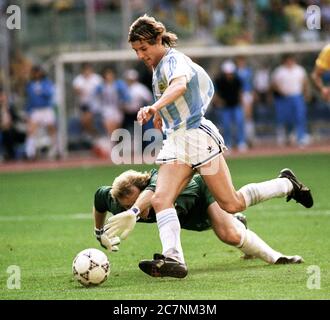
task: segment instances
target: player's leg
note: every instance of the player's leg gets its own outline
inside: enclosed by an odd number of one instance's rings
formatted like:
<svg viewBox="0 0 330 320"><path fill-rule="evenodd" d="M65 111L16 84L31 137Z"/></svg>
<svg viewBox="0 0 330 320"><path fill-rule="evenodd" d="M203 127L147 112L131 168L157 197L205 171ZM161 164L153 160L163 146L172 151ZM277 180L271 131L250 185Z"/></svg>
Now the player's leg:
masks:
<svg viewBox="0 0 330 320"><path fill-rule="evenodd" d="M223 136L226 142L226 145L229 149L229 151L232 147L232 135L231 131L233 119L233 113L231 109L226 107L225 107L221 109L221 115L223 132Z"/></svg>
<svg viewBox="0 0 330 320"><path fill-rule="evenodd" d="M57 131L56 122L56 117L55 112L52 108L44 109L44 113L43 122L51 139L51 145L49 150L48 155L51 159L55 158L58 153Z"/></svg>
<svg viewBox="0 0 330 320"><path fill-rule="evenodd" d="M208 188L221 208L230 213L240 212L246 209L245 201L243 195L237 192L236 191L233 185L231 175L228 167L222 154L219 155L219 156L213 159L209 162L202 166L197 169L202 176Z"/></svg>
<svg viewBox="0 0 330 320"><path fill-rule="evenodd" d="M158 173L156 189L151 201L152 206L156 213L156 218L163 249L162 254L166 257L170 257L182 263L184 263L183 251L182 250L180 238L180 233L181 229L178 217L174 205L175 200L191 178L191 168L184 164L173 163L169 164L164 164L160 166Z"/></svg>
<svg viewBox="0 0 330 320"><path fill-rule="evenodd" d="M233 109L235 119L236 129L236 139L237 147L238 151L242 151L242 152L247 150L246 136L245 127L245 123L244 112L241 106L238 106Z"/></svg>
<svg viewBox="0 0 330 320"><path fill-rule="evenodd" d="M295 113L295 119L294 119L298 145L303 146L307 144L308 142L306 132L306 107L303 95L299 95L299 96L293 98L293 101Z"/></svg>
<svg viewBox="0 0 330 320"><path fill-rule="evenodd" d="M244 186L237 191L236 192L232 182L231 175L225 160L222 154L204 166L218 170L213 174L203 174L203 167L199 168L204 180L210 191L213 195L221 208L230 213L234 213L242 211L251 206L266 200L278 197L283 197L287 196L288 201L292 198L304 206L308 208L313 205L313 201L310 190L300 182L298 180L292 171L288 169L283 169L280 173L279 177L274 179L258 183L251 183Z"/></svg>
<svg viewBox="0 0 330 320"><path fill-rule="evenodd" d="M296 263L300 263L304 260L299 256L286 256L279 252L274 250L255 233L249 229L246 228L243 223L231 215L222 210L216 202L214 202L208 207L207 211L214 231L220 240L230 245L236 246L241 251L248 257L256 257L268 263L273 264Z"/></svg>
<svg viewBox="0 0 330 320"><path fill-rule="evenodd" d="M177 213L174 207L174 201L191 178L192 169L187 165L174 162L169 164L162 164L158 172L157 183L155 193L151 201L151 203L156 213L156 219L159 231L160 238L162 245L162 255L156 253L153 260L144 260L139 263L140 269L146 273L154 277L161 277L166 276L182 278L187 275L187 268L184 259L180 236L181 228Z"/></svg>
<svg viewBox="0 0 330 320"><path fill-rule="evenodd" d="M36 151L37 151L35 134L36 134L38 127L38 123L39 122L35 121L34 116L35 113L32 113L27 122L27 136L25 145L25 149L26 155L28 159L34 159L36 156Z"/></svg>

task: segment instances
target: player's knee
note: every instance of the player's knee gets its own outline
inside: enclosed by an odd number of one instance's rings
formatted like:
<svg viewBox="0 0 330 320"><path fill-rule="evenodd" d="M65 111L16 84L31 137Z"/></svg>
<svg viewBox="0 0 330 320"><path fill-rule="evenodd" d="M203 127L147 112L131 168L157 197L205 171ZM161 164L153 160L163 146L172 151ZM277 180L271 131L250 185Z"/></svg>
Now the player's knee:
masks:
<svg viewBox="0 0 330 320"><path fill-rule="evenodd" d="M234 214L243 211L245 208L238 202L236 203L225 203L221 205L221 208L225 210L227 212L231 214Z"/></svg>
<svg viewBox="0 0 330 320"><path fill-rule="evenodd" d="M152 197L151 200L151 204L155 211L158 212L162 210L166 209L172 206L173 204L169 198L164 194L159 193L155 193Z"/></svg>

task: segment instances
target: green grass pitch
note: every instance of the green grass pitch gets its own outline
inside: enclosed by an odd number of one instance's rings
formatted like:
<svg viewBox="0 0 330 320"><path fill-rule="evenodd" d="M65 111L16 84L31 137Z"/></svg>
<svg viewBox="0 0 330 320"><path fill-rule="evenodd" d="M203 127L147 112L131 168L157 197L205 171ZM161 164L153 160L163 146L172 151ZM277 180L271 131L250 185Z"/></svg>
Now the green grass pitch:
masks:
<svg viewBox="0 0 330 320"><path fill-rule="evenodd" d="M250 208L246 212L249 227L275 249L289 255L298 254L304 257L306 263L299 265L269 265L257 259L245 261L240 258L241 254L236 248L220 243L211 230L202 232L182 231L182 243L189 272L185 279L151 278L138 269L139 260L153 257L153 253L161 250L156 224L137 224L136 229L122 244L118 253L108 254L111 264L111 273L109 279L99 287L85 288L72 279L71 267L74 256L81 250L91 247L102 249L93 236L93 224L91 210L94 192L99 185L110 185L116 175L131 167L122 166L70 169L0 174L0 299L117 299L253 299L330 299L330 206L329 202L330 172L330 155L307 155L299 156L234 159L228 161L236 189L249 182L262 181L276 176L283 167L291 167L301 180L311 187L315 203L313 209L306 209L292 201L287 204L284 199L274 199ZM20 289L9 289L11 278L10 268L13 264L21 269ZM148 170L151 166L135 166L137 170Z"/></svg>

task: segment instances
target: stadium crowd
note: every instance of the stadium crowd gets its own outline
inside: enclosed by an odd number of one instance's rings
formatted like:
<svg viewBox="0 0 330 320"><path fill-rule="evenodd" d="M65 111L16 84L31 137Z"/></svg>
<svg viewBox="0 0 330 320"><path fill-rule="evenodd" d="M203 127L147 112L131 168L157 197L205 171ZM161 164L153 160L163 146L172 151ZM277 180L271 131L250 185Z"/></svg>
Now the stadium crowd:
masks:
<svg viewBox="0 0 330 320"><path fill-rule="evenodd" d="M244 152L258 143L260 139L275 138L278 145L292 144L303 147L311 142L311 122L315 118L325 120L330 119L330 109L313 88L309 80L316 56L284 56L282 61L275 59L269 63L268 59L239 56L217 59L211 64L206 62L204 66L210 73L217 93L206 115L220 128L229 148ZM329 38L330 13L330 2L325 0L315 1L281 1L275 0L241 1L204 1L194 0L194 5L189 1L142 1L129 1L135 16L148 8L174 29L185 42L195 44L197 40L214 44L235 45L250 43L325 40ZM92 150L97 156L108 157L111 146L107 137L119 128L127 128L131 134L138 109L152 101L150 74L138 64L124 68L113 63L109 65L84 63L80 65L80 71L75 67L69 70L72 79L66 80L69 110L67 119L69 151ZM57 158L58 154L57 130L58 118L57 96L53 70L47 56L34 52L32 40L28 51L21 51L14 33L10 54L10 83L6 85L4 70L0 71L0 102L1 106L0 129L0 161L30 159L41 157ZM85 0L32 0L26 6L28 21L41 21L47 11L54 10L61 15L69 12L72 17L85 9ZM306 9L311 4L320 6L322 15L322 28L318 30L308 30L305 25ZM122 14L121 1L111 0L90 1L96 14L108 12ZM330 71L322 73L323 82L328 84ZM43 44L52 49L51 36ZM258 28L248 23L252 21L258 21ZM35 32L25 32L29 38ZM255 20L250 18L255 13ZM114 23L111 18L108 23Z"/></svg>
<svg viewBox="0 0 330 320"><path fill-rule="evenodd" d="M133 0L125 3L130 6L133 19L146 11L152 12L166 23L184 38L195 41L202 41L210 43L231 44L254 43L290 41L328 40L330 25L330 4L328 0L260 0L256 1L236 0L213 0L209 1L197 0L186 1L182 0L174 0L170 1L164 0ZM85 10L85 0L30 0L27 8L29 14L39 17L51 11L64 15L69 13L72 17L77 16ZM97 17L108 14L121 15L124 9L120 0L95 0L89 2ZM309 5L316 5L320 7L322 26L321 30L307 30L305 27L306 11ZM107 20L107 24L116 23L115 19ZM117 39L120 43L121 38L119 34ZM77 24L78 19L74 19Z"/></svg>
<svg viewBox="0 0 330 320"><path fill-rule="evenodd" d="M244 152L260 142L259 140L271 132L279 146L290 144L303 147L311 142L309 128L309 109L313 108L313 92L309 74L303 66L297 62L293 55L284 55L281 62L272 69L262 66L255 68L246 57L242 56L221 61L212 77L215 87L215 96L206 116L213 120L224 136L228 148ZM73 77L69 94L72 98L73 108L67 119L68 127L69 150L91 150L99 157L108 157L114 144L107 139L117 128L124 128L133 134L136 115L140 107L149 104L153 100L149 80L145 81L137 69L126 69L120 78L116 73L116 67L112 65L104 66L102 70L97 70L92 64L83 63L79 73ZM57 109L55 83L40 65L34 65L20 56L20 63L25 68L18 68L14 60L11 68L14 90L9 98L2 87L0 94L1 112L0 156L2 160L34 159L45 156L53 159L58 156L57 135ZM325 71L325 79L329 76ZM150 128L150 124L143 129Z"/></svg>

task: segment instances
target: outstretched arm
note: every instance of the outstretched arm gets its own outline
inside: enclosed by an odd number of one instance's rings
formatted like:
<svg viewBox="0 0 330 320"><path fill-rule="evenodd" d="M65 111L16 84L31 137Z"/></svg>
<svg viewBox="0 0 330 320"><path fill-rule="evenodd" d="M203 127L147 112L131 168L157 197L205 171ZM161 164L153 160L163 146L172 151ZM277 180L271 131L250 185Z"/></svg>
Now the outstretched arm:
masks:
<svg viewBox="0 0 330 320"><path fill-rule="evenodd" d="M126 239L128 235L132 232L135 226L137 219L140 217L144 219L148 216L151 205L151 199L154 191L148 190L143 190L135 202L131 209L115 215L111 217L107 220L107 223L104 228L106 235L110 238L119 236L122 239Z"/></svg>
<svg viewBox="0 0 330 320"><path fill-rule="evenodd" d="M140 212L139 216L143 219L147 218L148 214L151 207L151 199L154 193L153 191L149 190L145 190L143 191L142 191L137 199L134 204L133 207L135 207L139 208Z"/></svg>
<svg viewBox="0 0 330 320"><path fill-rule="evenodd" d="M101 246L111 252L115 252L119 250L120 238L118 237L108 237L105 233L104 228L103 228L106 216L106 212L100 212L93 207L94 223L94 234L97 240L99 241Z"/></svg>
<svg viewBox="0 0 330 320"><path fill-rule="evenodd" d="M106 212L100 212L95 209L95 207L93 207L94 223L95 228L97 229L101 229L103 227L105 220L106 216Z"/></svg>

